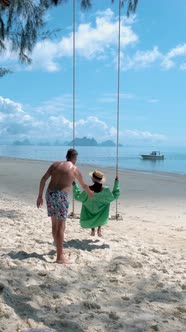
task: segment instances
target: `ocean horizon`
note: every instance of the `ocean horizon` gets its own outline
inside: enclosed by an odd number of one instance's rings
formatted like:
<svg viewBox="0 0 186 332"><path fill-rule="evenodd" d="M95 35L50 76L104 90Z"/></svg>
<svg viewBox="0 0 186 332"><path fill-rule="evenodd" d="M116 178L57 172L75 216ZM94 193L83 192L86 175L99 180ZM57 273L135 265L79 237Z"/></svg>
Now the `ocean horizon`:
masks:
<svg viewBox="0 0 186 332"><path fill-rule="evenodd" d="M182 174L186 174L186 147L162 147L158 149L153 146L143 147L145 146L123 146L119 148L119 161L118 163L119 169L135 170L155 172L162 172ZM65 160L66 153L70 146L42 146L36 145L28 146L4 145L0 145L0 157L11 157L25 159L49 161ZM116 147L79 146L78 146L76 148L78 152L78 164L91 164L100 167L116 167ZM141 158L141 154L147 154L154 150L159 150L164 154L165 158L164 160L144 160Z"/></svg>

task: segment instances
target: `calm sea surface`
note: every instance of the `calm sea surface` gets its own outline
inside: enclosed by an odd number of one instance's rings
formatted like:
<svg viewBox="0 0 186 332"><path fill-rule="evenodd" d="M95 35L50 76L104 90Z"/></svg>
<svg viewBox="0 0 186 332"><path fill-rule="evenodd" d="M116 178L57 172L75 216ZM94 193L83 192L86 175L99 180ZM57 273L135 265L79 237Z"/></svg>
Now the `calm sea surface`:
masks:
<svg viewBox="0 0 186 332"><path fill-rule="evenodd" d="M141 159L140 154L147 154L156 149L157 148L151 147L127 146L119 148L119 168L124 169L142 170L146 171L167 172L182 174L186 174L186 147L161 147L161 152L165 155L165 160L154 161ZM69 147L61 146L24 146L4 145L0 145L0 156L39 160L52 161L61 160L65 160L66 151L67 151ZM79 153L78 160L78 164L93 164L102 167L115 167L116 163L116 147L77 147L78 153Z"/></svg>

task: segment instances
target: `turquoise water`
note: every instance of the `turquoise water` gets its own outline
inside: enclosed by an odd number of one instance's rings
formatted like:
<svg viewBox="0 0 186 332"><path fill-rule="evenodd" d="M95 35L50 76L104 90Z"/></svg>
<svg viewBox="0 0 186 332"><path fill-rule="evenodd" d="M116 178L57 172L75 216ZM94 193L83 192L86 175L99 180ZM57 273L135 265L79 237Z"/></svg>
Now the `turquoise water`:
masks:
<svg viewBox="0 0 186 332"><path fill-rule="evenodd" d="M169 172L181 174L186 174L186 147L162 147L159 149L154 147L126 146L119 148L119 168L124 169L142 170L146 171ZM0 145L0 156L29 159L50 161L65 160L66 151L67 151L69 147L61 146L22 146L4 145ZM116 147L77 147L78 153L79 153L78 160L78 164L93 164L102 167L115 167L116 163ZM165 155L165 159L156 161L148 160L141 160L140 154L150 153L153 150L160 150Z"/></svg>

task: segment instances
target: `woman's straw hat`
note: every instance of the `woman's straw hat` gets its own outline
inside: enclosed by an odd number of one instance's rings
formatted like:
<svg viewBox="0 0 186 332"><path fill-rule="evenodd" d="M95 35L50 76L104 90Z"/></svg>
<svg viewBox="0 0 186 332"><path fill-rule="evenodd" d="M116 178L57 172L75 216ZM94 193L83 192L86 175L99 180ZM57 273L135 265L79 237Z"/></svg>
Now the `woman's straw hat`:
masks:
<svg viewBox="0 0 186 332"><path fill-rule="evenodd" d="M92 178L94 182L100 183L104 183L106 180L105 175L104 177L104 173L100 172L102 171L96 170L94 171L89 173L89 176Z"/></svg>

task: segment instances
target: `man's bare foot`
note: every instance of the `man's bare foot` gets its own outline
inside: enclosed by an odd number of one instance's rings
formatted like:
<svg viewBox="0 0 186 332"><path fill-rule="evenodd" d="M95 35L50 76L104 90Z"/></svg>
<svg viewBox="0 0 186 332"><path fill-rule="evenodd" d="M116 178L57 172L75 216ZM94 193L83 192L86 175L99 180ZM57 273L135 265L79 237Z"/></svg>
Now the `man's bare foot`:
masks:
<svg viewBox="0 0 186 332"><path fill-rule="evenodd" d="M67 259L64 257L61 258L56 260L56 263L61 264L71 264L71 262Z"/></svg>
<svg viewBox="0 0 186 332"><path fill-rule="evenodd" d="M95 230L91 230L91 236L95 236Z"/></svg>

